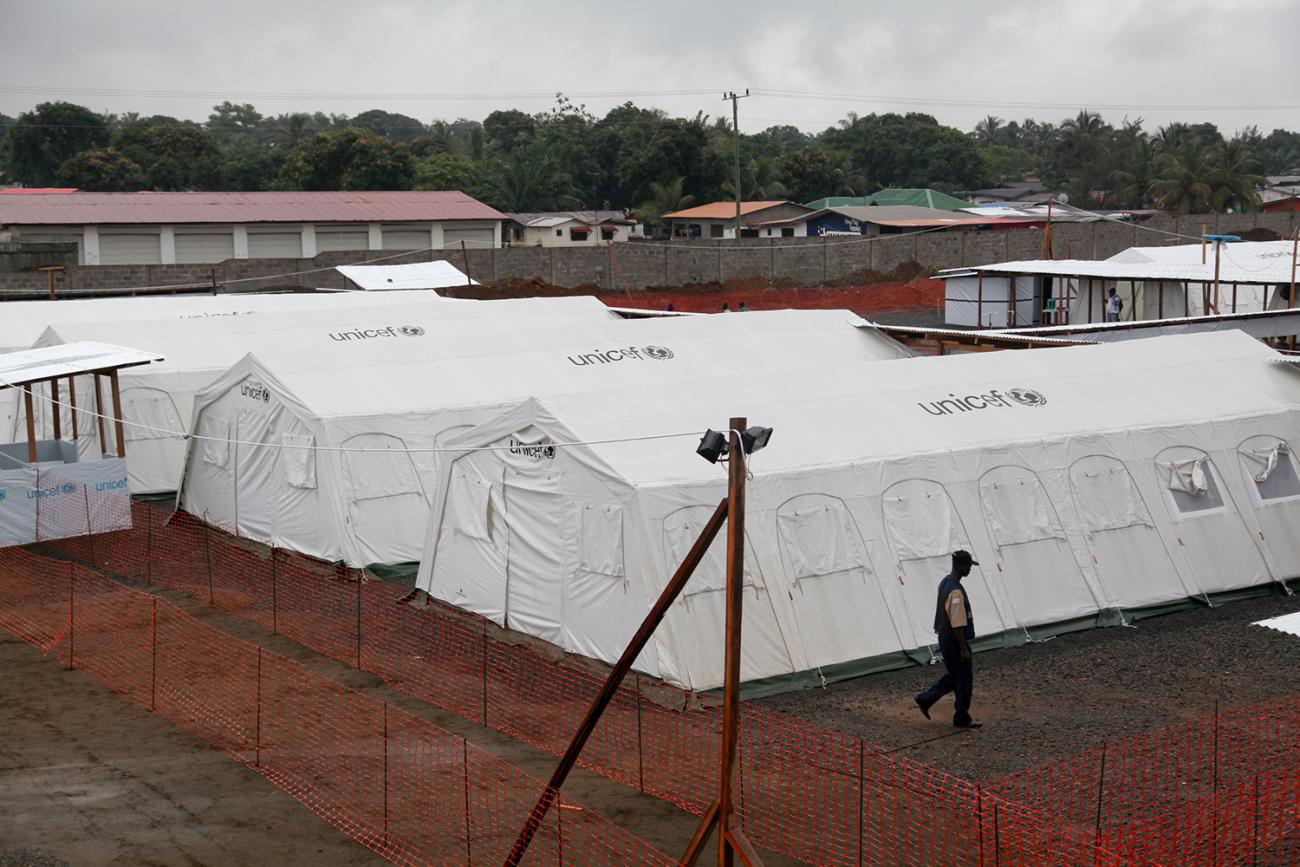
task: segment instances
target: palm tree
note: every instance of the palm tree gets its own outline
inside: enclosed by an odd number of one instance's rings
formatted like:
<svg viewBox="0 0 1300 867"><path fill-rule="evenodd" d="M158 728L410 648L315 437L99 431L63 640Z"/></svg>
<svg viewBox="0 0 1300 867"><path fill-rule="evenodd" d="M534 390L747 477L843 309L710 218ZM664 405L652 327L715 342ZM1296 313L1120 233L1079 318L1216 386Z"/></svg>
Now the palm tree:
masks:
<svg viewBox="0 0 1300 867"><path fill-rule="evenodd" d="M1150 187L1151 193L1158 207L1181 214L1207 212L1213 205L1214 191L1211 179L1212 170L1210 162L1211 153L1194 140L1187 140L1171 152L1162 153L1159 160L1159 177Z"/></svg>
<svg viewBox="0 0 1300 867"><path fill-rule="evenodd" d="M305 113L299 113L282 114L275 118L271 136L273 146L291 150L309 138L313 132L311 116Z"/></svg>
<svg viewBox="0 0 1300 867"><path fill-rule="evenodd" d="M1217 164L1211 175L1211 183L1214 190L1214 207L1238 212L1257 209L1260 200L1256 189L1265 183L1265 179L1257 173L1258 162L1245 141L1234 139L1217 149Z"/></svg>
<svg viewBox="0 0 1300 867"><path fill-rule="evenodd" d="M831 185L830 196L855 196L864 192L868 184L867 180L863 173L853 165L851 156L846 151L834 150L830 154Z"/></svg>
<svg viewBox="0 0 1300 867"><path fill-rule="evenodd" d="M1128 169L1118 169L1112 172L1111 181L1118 204L1123 207L1134 208L1145 208L1150 206L1151 202L1152 187L1157 178L1157 155L1155 143L1144 136L1134 142L1132 150L1132 161Z"/></svg>
<svg viewBox="0 0 1300 867"><path fill-rule="evenodd" d="M977 143L984 146L988 146L999 143L1000 135L1003 124L1001 119L990 114L977 123L974 130L974 135Z"/></svg>
<svg viewBox="0 0 1300 867"><path fill-rule="evenodd" d="M534 147L515 150L508 158L493 161L487 171L485 179L489 199L492 204L505 211L542 211L582 207L571 178L561 171L553 158L542 154Z"/></svg>
<svg viewBox="0 0 1300 867"><path fill-rule="evenodd" d="M647 225L656 228L663 228L663 215L688 208L694 201L694 196L683 193L684 177L680 176L668 182L651 182L648 186L650 198L636 209L637 216Z"/></svg>

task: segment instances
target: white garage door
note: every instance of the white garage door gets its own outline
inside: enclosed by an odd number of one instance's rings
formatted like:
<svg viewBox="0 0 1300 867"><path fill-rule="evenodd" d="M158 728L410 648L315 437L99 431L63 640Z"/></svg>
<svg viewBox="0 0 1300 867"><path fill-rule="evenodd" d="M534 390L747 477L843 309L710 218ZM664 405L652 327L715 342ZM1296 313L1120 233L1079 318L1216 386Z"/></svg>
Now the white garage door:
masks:
<svg viewBox="0 0 1300 867"><path fill-rule="evenodd" d="M317 248L318 252L341 251L352 251L367 250L369 246L368 239L368 227L363 225L355 226L340 226L322 227L318 226L316 230Z"/></svg>
<svg viewBox="0 0 1300 867"><path fill-rule="evenodd" d="M403 225L385 226L382 233L382 246L384 250L421 250L431 248L431 229L427 226Z"/></svg>
<svg viewBox="0 0 1300 867"><path fill-rule="evenodd" d="M111 232L100 230L100 264L108 265L121 264L161 264L160 236L158 231L120 232Z"/></svg>
<svg viewBox="0 0 1300 867"><path fill-rule="evenodd" d="M302 258L302 235L300 230L279 228L273 229L250 229L248 231L248 254L250 258Z"/></svg>
<svg viewBox="0 0 1300 867"><path fill-rule="evenodd" d="M494 230L490 227L449 227L444 229L444 249L459 248L463 240L465 248L474 249L492 248L494 244Z"/></svg>
<svg viewBox="0 0 1300 867"><path fill-rule="evenodd" d="M231 230L208 229L179 229L175 231L175 259L177 263L218 263L234 258L234 249L233 234Z"/></svg>

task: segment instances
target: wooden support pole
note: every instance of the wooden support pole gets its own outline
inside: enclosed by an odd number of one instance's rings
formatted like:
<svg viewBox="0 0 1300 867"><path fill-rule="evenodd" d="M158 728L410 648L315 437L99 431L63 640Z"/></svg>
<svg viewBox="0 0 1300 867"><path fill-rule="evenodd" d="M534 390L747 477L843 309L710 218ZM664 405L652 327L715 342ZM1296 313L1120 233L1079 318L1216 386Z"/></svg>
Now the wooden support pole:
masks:
<svg viewBox="0 0 1300 867"><path fill-rule="evenodd" d="M98 431L101 456L106 454L106 434L105 429L101 383L99 373L92 373L94 388L94 396L95 412Z"/></svg>
<svg viewBox="0 0 1300 867"><path fill-rule="evenodd" d="M1300 246L1300 228L1293 230L1293 244L1291 270L1288 301L1287 308L1289 310L1294 308L1296 300L1297 251ZM1296 347L1296 335L1292 334L1290 338L1290 349L1294 351Z"/></svg>
<svg viewBox="0 0 1300 867"><path fill-rule="evenodd" d="M61 416L61 406L58 377L50 379L52 410L52 425L53 437L56 441L62 439Z"/></svg>
<svg viewBox="0 0 1300 867"><path fill-rule="evenodd" d="M505 862L512 867L519 864L547 813L558 796L559 791L606 708L634 662L706 553L728 515L728 500L723 500L717 507L684 559L668 582L611 672L592 704L524 825Z"/></svg>
<svg viewBox="0 0 1300 867"><path fill-rule="evenodd" d="M32 394L32 384L23 387L24 405L26 420L26 429L28 449L28 463L34 465L37 461L36 432Z"/></svg>
<svg viewBox="0 0 1300 867"><path fill-rule="evenodd" d="M68 380L69 404L70 404L72 428L72 438L75 443L79 438L77 405L76 400L76 388L74 376L69 375Z"/></svg>
<svg viewBox="0 0 1300 867"><path fill-rule="evenodd" d="M1163 280L1158 281L1158 319L1164 319L1164 307L1163 303L1164 297L1165 285Z"/></svg>
<svg viewBox="0 0 1300 867"><path fill-rule="evenodd" d="M1212 308L1215 314L1220 313L1220 264L1222 243L1216 240L1215 245L1215 265L1214 272L1213 301Z"/></svg>
<svg viewBox="0 0 1300 867"><path fill-rule="evenodd" d="M726 569L726 594L723 720L718 821L719 864L728 867L733 863L732 852L743 847L735 845L732 826L735 819L735 785L739 732L739 704L744 564L744 527L746 463L739 432L747 428L747 418L737 417L729 421L729 470Z"/></svg>
<svg viewBox="0 0 1300 867"><path fill-rule="evenodd" d="M113 370L109 374L113 407L117 456L121 458L126 458L125 446L123 416L118 375L117 370Z"/></svg>
<svg viewBox="0 0 1300 867"><path fill-rule="evenodd" d="M984 324L982 314L983 292L983 286L984 276L982 271L978 272L977 285L977 327L983 328Z"/></svg>

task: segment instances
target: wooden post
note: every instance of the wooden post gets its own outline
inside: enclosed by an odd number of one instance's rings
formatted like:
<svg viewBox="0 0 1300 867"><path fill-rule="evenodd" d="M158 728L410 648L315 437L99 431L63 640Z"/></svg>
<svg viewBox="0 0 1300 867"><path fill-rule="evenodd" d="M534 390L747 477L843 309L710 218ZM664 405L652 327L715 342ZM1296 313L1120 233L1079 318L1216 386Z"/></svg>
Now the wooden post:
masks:
<svg viewBox="0 0 1300 867"><path fill-rule="evenodd" d="M465 240L463 239L460 241L466 277L466 287L472 286L472 281L468 253ZM551 278L554 278L553 273Z"/></svg>
<svg viewBox="0 0 1300 867"><path fill-rule="evenodd" d="M69 402L71 411L72 431L73 442L75 442L79 439L77 406L76 401L76 390L74 377L70 375L68 379Z"/></svg>
<svg viewBox="0 0 1300 867"><path fill-rule="evenodd" d="M1222 242L1215 240L1215 262L1214 275L1213 298L1212 308L1215 314L1220 313L1220 263Z"/></svg>
<svg viewBox="0 0 1300 867"><path fill-rule="evenodd" d="M1206 264L1207 260L1207 244L1205 236L1208 234L1208 221L1202 221L1201 226L1201 243L1202 265Z"/></svg>
<svg viewBox="0 0 1300 867"><path fill-rule="evenodd" d="M118 458L126 458L125 446L123 416L118 375L117 370L112 370L109 375L113 405L115 438Z"/></svg>
<svg viewBox="0 0 1300 867"><path fill-rule="evenodd" d="M65 270L65 266L47 266L39 267L35 270L47 273L48 283L48 292L50 300L56 300L56 273Z"/></svg>
<svg viewBox="0 0 1300 867"><path fill-rule="evenodd" d="M62 440L61 417L61 406L58 377L50 379L53 425L52 423L53 437L56 440Z"/></svg>
<svg viewBox="0 0 1300 867"><path fill-rule="evenodd" d="M26 418L26 427L28 450L28 463L34 465L37 461L36 432L32 394L32 384L23 385L24 407Z"/></svg>
<svg viewBox="0 0 1300 867"><path fill-rule="evenodd" d="M1237 313L1237 305L1238 283L1234 281L1231 285L1232 289L1231 302L1231 313Z"/></svg>
<svg viewBox="0 0 1300 867"><path fill-rule="evenodd" d="M1163 279L1162 281L1158 281L1158 319L1164 319L1163 301L1164 289L1165 288Z"/></svg>
<svg viewBox="0 0 1300 867"><path fill-rule="evenodd" d="M100 373L92 373L94 388L94 394L95 412L99 438L99 442L102 456L106 453L106 437L104 421L103 404L100 377Z"/></svg>
<svg viewBox="0 0 1300 867"><path fill-rule="evenodd" d="M978 272L977 317L977 327L982 328L984 327L982 315L983 291L983 271Z"/></svg>
<svg viewBox="0 0 1300 867"><path fill-rule="evenodd" d="M733 863L732 852L736 848L732 824L735 817L735 781L739 734L739 704L744 564L744 522L746 462L739 432L747 428L747 418L735 417L729 421L729 461L726 569L726 594L723 720L718 826L719 864L728 867Z"/></svg>
<svg viewBox="0 0 1300 867"><path fill-rule="evenodd" d="M724 500L717 507L693 545L611 671L600 692L596 697L525 823L506 860L506 865L518 865L550 808L558 796L560 789L609 703L634 662L704 556L728 515L729 500Z"/></svg>

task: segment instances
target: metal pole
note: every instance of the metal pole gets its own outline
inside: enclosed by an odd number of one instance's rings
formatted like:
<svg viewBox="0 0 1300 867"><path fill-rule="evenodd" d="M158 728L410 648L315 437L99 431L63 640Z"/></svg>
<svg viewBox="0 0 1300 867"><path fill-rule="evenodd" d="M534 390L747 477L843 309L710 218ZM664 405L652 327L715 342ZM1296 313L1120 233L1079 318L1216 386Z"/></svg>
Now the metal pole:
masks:
<svg viewBox="0 0 1300 867"><path fill-rule="evenodd" d="M466 277L466 287L472 286L472 281L470 269L470 263L465 240L463 238L460 242Z"/></svg>
<svg viewBox="0 0 1300 867"><path fill-rule="evenodd" d="M735 214L735 239L738 246L741 238L741 216L742 202L740 141L738 123L738 101L742 96L733 91L725 94L723 98L731 100L733 111L733 136L735 152L734 170L736 207ZM748 88L743 96L747 97L749 93Z"/></svg>
<svg viewBox="0 0 1300 867"><path fill-rule="evenodd" d="M642 734L642 711L641 680L639 672L634 674L635 678L635 701L637 732L638 780L639 791L645 793L644 774L644 754Z"/></svg>
<svg viewBox="0 0 1300 867"><path fill-rule="evenodd" d="M1213 309L1216 315L1220 312L1220 263L1222 242L1216 240L1215 245L1215 266L1213 296Z"/></svg>
<svg viewBox="0 0 1300 867"><path fill-rule="evenodd" d="M256 684L255 707L255 766L260 766L261 705L262 681L262 648L259 644L256 649Z"/></svg>
<svg viewBox="0 0 1300 867"><path fill-rule="evenodd" d="M1291 269L1289 292L1287 308L1289 310L1294 308L1296 301L1297 252L1300 245L1300 228L1296 228L1293 233L1293 245ZM1290 335L1290 348L1293 352L1296 347L1296 334Z"/></svg>
<svg viewBox="0 0 1300 867"><path fill-rule="evenodd" d="M1213 774L1212 807L1213 824L1211 829L1212 841L1213 863L1218 865L1219 787L1219 706L1217 698L1214 704L1213 760Z"/></svg>
<svg viewBox="0 0 1300 867"><path fill-rule="evenodd" d="M215 607L215 596L210 553L210 544L209 540L210 528L207 515L205 510L203 531L205 563L209 587L209 604Z"/></svg>
<svg viewBox="0 0 1300 867"><path fill-rule="evenodd" d="M389 755L388 742L389 738L388 721L388 704L385 700L382 706L383 738L382 742L383 752L383 831L385 844L388 838L389 810L389 786L388 777Z"/></svg>
<svg viewBox="0 0 1300 867"><path fill-rule="evenodd" d="M857 861L858 867L862 867L864 860L864 843L863 839L865 823L865 791L866 787L865 776L865 742L859 738L858 762L858 784L859 788L858 809L858 828L857 832L858 844L858 854Z"/></svg>
<svg viewBox="0 0 1300 867"><path fill-rule="evenodd" d="M1252 790L1252 800L1253 804L1252 823L1252 833L1251 864L1258 864L1259 811L1259 775L1258 773L1253 777Z"/></svg>
<svg viewBox="0 0 1300 867"><path fill-rule="evenodd" d="M363 574L358 570L356 578L356 666L357 670L362 670L362 614Z"/></svg>
<svg viewBox="0 0 1300 867"><path fill-rule="evenodd" d="M488 642L486 622L485 621L481 631L482 665L482 717L483 725L486 726L488 721Z"/></svg>
<svg viewBox="0 0 1300 867"><path fill-rule="evenodd" d="M592 704L525 823L505 862L512 867L520 862L585 744L627 673L704 556L728 514L729 499L720 503L618 660ZM486 692L484 714L486 721Z"/></svg>
<svg viewBox="0 0 1300 867"><path fill-rule="evenodd" d="M151 711L156 711L156 685L158 640L157 627L157 597L152 597L151 603L151 696L150 707Z"/></svg>
<svg viewBox="0 0 1300 867"><path fill-rule="evenodd" d="M278 579L276 559L276 549L272 545L270 554L271 568L272 612L272 635L278 634Z"/></svg>
<svg viewBox="0 0 1300 867"><path fill-rule="evenodd" d="M468 741L462 737L463 763L464 799L465 819L464 823L466 839L466 865L472 865L472 839L470 817L470 795L468 761Z"/></svg>
<svg viewBox="0 0 1300 867"><path fill-rule="evenodd" d="M982 785L977 783L977 819L979 864L983 867L984 861L984 837L983 820L982 797Z"/></svg>
<svg viewBox="0 0 1300 867"><path fill-rule="evenodd" d="M1100 770L1098 783L1097 804L1095 822L1095 829L1094 842L1095 852L1099 852L1100 848L1102 807L1103 801L1105 772L1107 748L1107 744L1103 742L1100 765Z"/></svg>
<svg viewBox="0 0 1300 867"><path fill-rule="evenodd" d="M75 566L69 561L69 670L75 669Z"/></svg>

